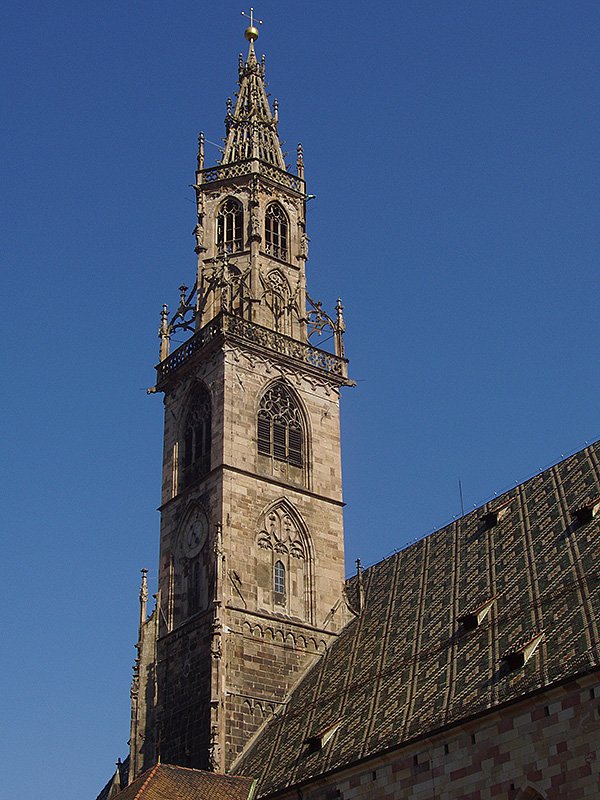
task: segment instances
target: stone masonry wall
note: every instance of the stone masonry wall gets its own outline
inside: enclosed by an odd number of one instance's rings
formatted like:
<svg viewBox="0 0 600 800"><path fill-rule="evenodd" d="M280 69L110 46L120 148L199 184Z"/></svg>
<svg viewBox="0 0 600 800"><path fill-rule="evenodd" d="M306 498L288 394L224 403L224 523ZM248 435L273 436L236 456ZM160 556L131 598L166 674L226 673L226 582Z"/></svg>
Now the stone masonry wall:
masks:
<svg viewBox="0 0 600 800"><path fill-rule="evenodd" d="M339 413L339 395L333 387L296 371L290 373L265 357L238 348L228 350L225 368L224 429L224 461L228 468L223 483L224 545L228 561L228 570L235 572L242 585L238 587L245 598L228 583L228 603L244 608L275 613L282 612L318 628L326 626L325 621L342 596L344 577L344 562ZM306 533L307 586L297 586L298 593L310 592L312 613L305 615L299 607L275 608L261 586L260 564L269 561L259 539L263 515L275 504L284 500L298 518L298 526ZM256 421L260 399L264 391L274 380L283 380L297 396L306 418L306 462L303 476L279 475L277 462L269 469L258 459ZM339 629L339 619L326 625L332 630Z"/></svg>
<svg viewBox="0 0 600 800"><path fill-rule="evenodd" d="M195 361L165 399L164 471L159 584L163 614L158 645L158 734L162 762L206 768L211 735L210 703L220 705L218 743L224 768L229 765L260 726L284 700L288 692L346 622L349 614L343 601L344 562L338 389L326 380L287 367L263 353L259 355L227 341ZM190 509L198 505L208 516L210 550L212 554L218 524L222 524L223 575L217 594L222 603L223 647L215 663L211 605L206 611L186 619L185 549L182 544ZM291 472L285 464L257 454L257 413L262 394L274 380L284 381L301 406L305 421L304 466ZM194 383L200 379L211 392L212 414L211 473L195 484L182 488L177 472L183 423ZM285 563L286 592L274 592L273 576L275 560ZM276 514L282 539L271 536L269 514Z"/></svg>
<svg viewBox="0 0 600 800"><path fill-rule="evenodd" d="M158 749L162 763L174 764L202 769L209 769L208 756L210 741L210 707L212 610L196 617L159 641L157 670L159 691L159 704L157 724Z"/></svg>
<svg viewBox="0 0 600 800"><path fill-rule="evenodd" d="M280 620L274 620L230 610L228 614L226 693L225 703L227 724L226 733L226 764L228 768L258 728L283 706L287 694L308 668L317 661L334 635Z"/></svg>
<svg viewBox="0 0 600 800"><path fill-rule="evenodd" d="M339 395L335 388L294 371L290 372L267 358L237 347L226 349L224 413L223 536L225 556L224 590L227 607L225 729L226 768L234 760L258 728L276 711L305 670L311 666L348 618L342 596L344 574L339 415ZM261 459L257 452L256 421L261 395L274 380L283 380L299 400L306 418L306 461L304 471L279 473L277 465ZM289 542L265 542L269 511L275 509L288 516L302 541L303 555L289 556ZM273 561L283 560L286 571L286 597L276 597L273 588Z"/></svg>
<svg viewBox="0 0 600 800"><path fill-rule="evenodd" d="M157 739L162 762L204 769L209 767L208 757L211 733L210 709L212 660L211 655L213 612L212 601L214 574L214 545L217 526L222 520L222 482L218 472L213 471L204 479L184 489L178 483L178 450L183 422L194 383L200 379L210 391L212 403L212 438L211 467L219 466L222 456L222 404L223 392L221 351L216 350L211 357L196 365L165 398L165 418L163 472L163 505L161 511L161 538L159 568L159 586L162 609L157 647L157 678L158 686ZM208 608L186 619L186 582L183 575L181 541L187 515L195 503L203 509L208 519L207 557L212 567L207 574L206 595L209 601Z"/></svg>

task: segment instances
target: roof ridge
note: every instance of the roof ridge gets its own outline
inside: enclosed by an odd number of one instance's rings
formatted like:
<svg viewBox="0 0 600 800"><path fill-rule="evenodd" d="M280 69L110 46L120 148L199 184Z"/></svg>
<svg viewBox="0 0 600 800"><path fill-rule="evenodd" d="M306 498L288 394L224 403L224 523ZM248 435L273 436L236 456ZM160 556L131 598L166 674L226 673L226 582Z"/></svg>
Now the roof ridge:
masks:
<svg viewBox="0 0 600 800"><path fill-rule="evenodd" d="M226 773L214 772L210 770L206 770L197 768L192 768L174 764L160 763L155 766L159 766L169 768L176 770L184 770L196 773L209 774L230 779L243 780L248 780L248 776L237 775L233 775Z"/></svg>
<svg viewBox="0 0 600 800"><path fill-rule="evenodd" d="M484 501L462 514L450 519L427 533L419 535L368 565L362 565L363 573L389 560L418 543L423 541L433 535L481 510L487 505L500 500L505 496L532 480L583 452L588 448L600 445L600 438L590 441L586 441L584 445L554 461L536 472L519 481L497 494L490 495ZM356 574L350 574L344 581L345 585L351 584L356 578Z"/></svg>
<svg viewBox="0 0 600 800"><path fill-rule="evenodd" d="M148 776L144 781L137 794L137 797L141 797L142 794L147 786L149 781L154 775L158 769L159 766L161 766L160 762L157 762L148 772Z"/></svg>

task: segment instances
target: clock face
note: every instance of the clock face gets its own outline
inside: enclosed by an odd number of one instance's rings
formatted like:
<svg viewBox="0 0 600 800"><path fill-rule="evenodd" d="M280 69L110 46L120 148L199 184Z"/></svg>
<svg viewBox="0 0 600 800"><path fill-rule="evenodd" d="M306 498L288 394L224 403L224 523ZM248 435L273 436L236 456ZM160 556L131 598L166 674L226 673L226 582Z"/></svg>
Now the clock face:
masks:
<svg viewBox="0 0 600 800"><path fill-rule="evenodd" d="M206 541L208 533L208 521L204 513L199 508L188 522L183 538L183 542L185 553L188 557L196 555L202 548Z"/></svg>

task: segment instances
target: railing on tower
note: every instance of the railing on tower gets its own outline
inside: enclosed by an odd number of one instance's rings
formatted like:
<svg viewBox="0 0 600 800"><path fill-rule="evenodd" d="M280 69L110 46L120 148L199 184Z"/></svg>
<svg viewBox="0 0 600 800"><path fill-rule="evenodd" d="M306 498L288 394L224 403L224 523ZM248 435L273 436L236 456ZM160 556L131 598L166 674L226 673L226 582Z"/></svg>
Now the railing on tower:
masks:
<svg viewBox="0 0 600 800"><path fill-rule="evenodd" d="M248 321L237 315L222 312L159 363L157 369L159 384L221 333L237 337L248 343L263 347L279 355L321 370L346 382L347 378L347 359L297 340L273 330Z"/></svg>
<svg viewBox="0 0 600 800"><path fill-rule="evenodd" d="M211 183L247 175L254 173L258 173L277 183L305 195L305 181L301 178L264 161L257 159L247 159L200 170L198 174L202 184Z"/></svg>

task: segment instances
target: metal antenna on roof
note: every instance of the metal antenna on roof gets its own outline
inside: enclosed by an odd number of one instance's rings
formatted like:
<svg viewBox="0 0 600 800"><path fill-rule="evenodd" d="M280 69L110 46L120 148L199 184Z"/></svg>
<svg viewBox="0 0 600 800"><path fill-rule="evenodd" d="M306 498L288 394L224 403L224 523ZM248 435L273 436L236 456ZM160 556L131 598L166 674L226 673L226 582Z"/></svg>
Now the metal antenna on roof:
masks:
<svg viewBox="0 0 600 800"><path fill-rule="evenodd" d="M356 559L357 575L357 581L358 585L357 589L358 609L360 613L363 609L364 603L364 589L362 571L361 563L360 558Z"/></svg>
<svg viewBox="0 0 600 800"><path fill-rule="evenodd" d="M463 499L462 484L460 478L458 481L461 510L461 516L464 516L464 504Z"/></svg>

